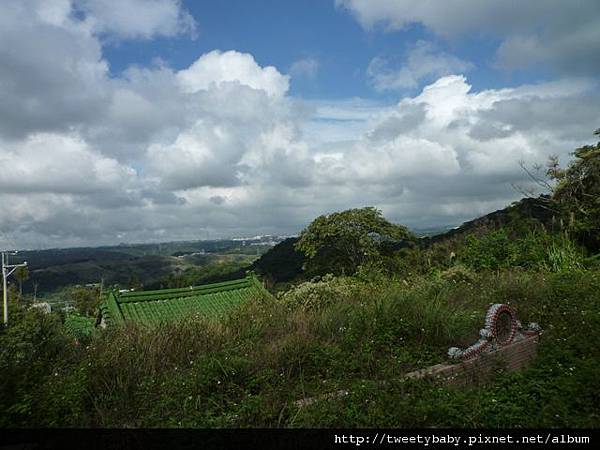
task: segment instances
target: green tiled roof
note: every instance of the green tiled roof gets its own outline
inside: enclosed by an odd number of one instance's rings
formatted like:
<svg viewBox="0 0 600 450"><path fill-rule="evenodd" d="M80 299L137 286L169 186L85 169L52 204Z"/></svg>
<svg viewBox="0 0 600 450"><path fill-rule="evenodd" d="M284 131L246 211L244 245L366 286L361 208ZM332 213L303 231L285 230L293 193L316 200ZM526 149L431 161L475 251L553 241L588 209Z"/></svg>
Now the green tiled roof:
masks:
<svg viewBox="0 0 600 450"><path fill-rule="evenodd" d="M244 278L226 282L182 288L121 293L115 292L110 292L106 300L101 306L101 310L104 321L107 325L112 325L132 322L147 325L152 325L198 314L209 317L217 317L226 311L257 295L262 296L270 296L255 276L251 275Z"/></svg>

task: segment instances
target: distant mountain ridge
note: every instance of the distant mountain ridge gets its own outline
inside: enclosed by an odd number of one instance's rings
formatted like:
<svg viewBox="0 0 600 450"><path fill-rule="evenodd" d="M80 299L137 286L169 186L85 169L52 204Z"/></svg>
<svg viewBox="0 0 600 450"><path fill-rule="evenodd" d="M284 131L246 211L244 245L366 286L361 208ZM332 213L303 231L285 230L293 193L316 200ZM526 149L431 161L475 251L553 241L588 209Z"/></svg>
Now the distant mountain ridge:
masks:
<svg viewBox="0 0 600 450"><path fill-rule="evenodd" d="M281 238L269 235L250 238L195 241L182 241L142 244L121 244L112 246L64 248L19 251L17 255L11 257L11 262L28 261L30 277L24 284L24 292L31 293L35 290L39 293L49 292L70 285L96 283L129 285L134 279L148 286L153 286L166 276L174 272L180 272L191 267L200 267L219 259L219 255L234 253L257 255L276 242Z"/></svg>
<svg viewBox="0 0 600 450"><path fill-rule="evenodd" d="M508 225L517 221L534 220L545 226L552 226L554 222L555 214L553 210L549 207L549 197L545 196L541 196L537 198L524 198L507 207L482 216L463 223L460 226L436 235L423 237L421 239L421 243L425 248L436 243L471 233L479 229L487 228L492 229Z"/></svg>

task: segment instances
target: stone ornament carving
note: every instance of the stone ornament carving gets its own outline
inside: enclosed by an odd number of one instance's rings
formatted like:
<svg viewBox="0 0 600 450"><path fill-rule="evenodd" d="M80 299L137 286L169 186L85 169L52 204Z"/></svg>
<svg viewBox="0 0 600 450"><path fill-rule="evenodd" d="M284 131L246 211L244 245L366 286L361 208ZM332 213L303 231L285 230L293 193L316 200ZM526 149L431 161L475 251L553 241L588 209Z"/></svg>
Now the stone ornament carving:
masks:
<svg viewBox="0 0 600 450"><path fill-rule="evenodd" d="M489 352L523 339L526 337L539 334L541 330L537 323L531 323L524 329L521 323L516 317L515 311L509 306L505 304L493 304L488 310L486 315L484 328L480 330L480 338L476 343L465 349L460 349L456 347L451 347L448 351L449 357L453 359L466 360L477 356L483 352Z"/></svg>

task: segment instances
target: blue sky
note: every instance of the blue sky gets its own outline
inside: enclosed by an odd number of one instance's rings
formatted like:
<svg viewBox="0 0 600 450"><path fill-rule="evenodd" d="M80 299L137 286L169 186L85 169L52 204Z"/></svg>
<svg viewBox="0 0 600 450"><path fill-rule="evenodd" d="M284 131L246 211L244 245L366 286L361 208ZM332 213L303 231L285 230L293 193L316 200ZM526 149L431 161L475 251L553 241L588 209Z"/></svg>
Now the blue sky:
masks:
<svg viewBox="0 0 600 450"><path fill-rule="evenodd" d="M368 94L364 81L364 73L356 70L359 65L365 68L376 45L372 38L364 34L359 25L347 14L340 14L332 2L308 0L303 2L285 1L257 1L188 2L186 6L197 22L197 35L195 39L186 36L175 39L161 39L152 41L119 43L110 47L106 53L112 70L117 73L133 63L147 65L155 58L162 58L175 68L181 69L188 66L202 54L214 49L239 51L252 54L261 66L272 65L285 72L295 61L307 58L314 58L320 62L319 76L312 80L300 79L292 85L292 92L296 95L305 96L341 98ZM340 78L346 78L347 82L339 83Z"/></svg>
<svg viewBox="0 0 600 450"><path fill-rule="evenodd" d="M273 65L286 74L296 61L310 58L318 62L318 73L314 77L296 76L290 90L291 95L311 99L340 99L352 97L372 98L381 101L396 101L399 96L395 93L375 91L369 84L366 70L373 57L380 56L401 60L415 42L422 40L435 43L439 50L451 52L462 59L472 62L474 67L469 72L469 80L475 90L497 87L509 87L550 78L548 69L536 67L525 70L494 70L492 56L501 39L496 38L467 36L450 43L438 38L419 23L410 24L405 31L384 32L380 29L365 31L350 13L337 7L333 1L315 0L224 0L216 2L185 1L185 6L197 23L196 34L176 37L114 42L106 46L104 54L110 65L112 73L117 76L132 64L151 65L157 57L176 69L182 69L190 65L201 55L214 49L231 50L252 54L260 65ZM418 88L406 89L413 92ZM424 85L429 78L419 84Z"/></svg>
<svg viewBox="0 0 600 450"><path fill-rule="evenodd" d="M365 206L379 207L388 219L415 228L452 226L508 205L533 186L519 163L533 166L556 154L565 165L576 147L591 142L600 120L600 1L530 0L526 2L463 0L240 0L202 1L156 0L4 0L0 7L0 165L11 168L0 172L0 248L34 248L158 241L265 234L296 234L319 214Z"/></svg>

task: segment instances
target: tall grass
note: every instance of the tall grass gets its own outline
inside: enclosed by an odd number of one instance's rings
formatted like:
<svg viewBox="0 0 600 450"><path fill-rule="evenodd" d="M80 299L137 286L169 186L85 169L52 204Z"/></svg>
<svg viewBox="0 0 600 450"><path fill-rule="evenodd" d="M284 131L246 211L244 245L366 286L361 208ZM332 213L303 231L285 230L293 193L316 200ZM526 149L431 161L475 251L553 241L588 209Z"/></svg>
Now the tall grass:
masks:
<svg viewBox="0 0 600 450"><path fill-rule="evenodd" d="M459 252L459 259L470 268L474 270L495 270L519 267L529 270L557 272L582 269L586 256L585 250L574 242L565 232L557 233L549 233L543 230L535 229L522 236L514 236L506 229L500 229L488 233L482 236L467 236L466 244Z"/></svg>
<svg viewBox="0 0 600 450"><path fill-rule="evenodd" d="M14 384L0 384L0 422L5 426L211 427L282 426L533 426L598 426L598 363L600 279L598 272L529 273L522 270L462 276L440 274L403 281L381 280L377 283L348 278L328 279L299 287L278 300L255 298L219 321L192 318L167 326L150 328L130 326L108 330L79 343L39 315L26 319L27 331L41 327L46 331L28 336L23 329L14 339L15 328L0 332L0 348L13 348L0 354L3 373L10 369ZM509 303L516 308L522 322L539 321L544 329L538 363L526 372L505 376L494 385L457 391L421 382L399 382L405 372L445 360L448 346L468 345L476 338L489 303ZM300 410L293 403L300 398L322 394L348 387L353 391L347 398L320 402ZM43 347L46 338L58 344L43 354L32 350ZM293 296L309 291L313 297L309 303ZM36 360L35 371L23 362ZM32 344L21 349L19 338Z"/></svg>
<svg viewBox="0 0 600 450"><path fill-rule="evenodd" d="M546 269L553 272L581 270L584 266L584 263L586 255L582 249L575 244L573 240L569 239L565 234L560 234L560 236L554 239L547 250L546 256L545 267Z"/></svg>

